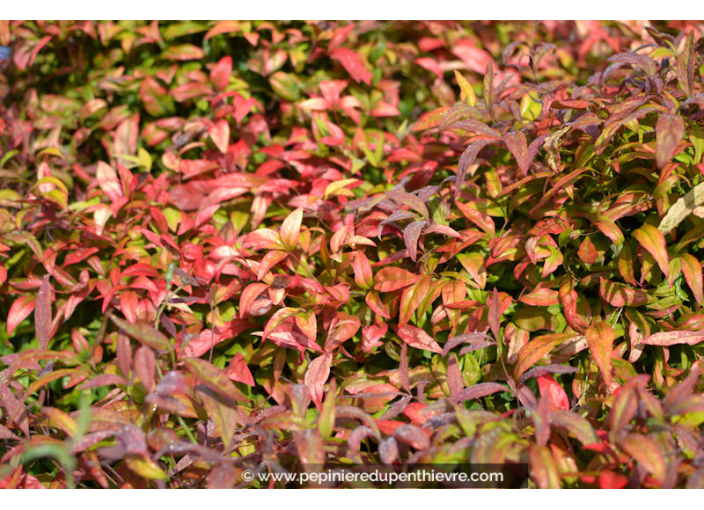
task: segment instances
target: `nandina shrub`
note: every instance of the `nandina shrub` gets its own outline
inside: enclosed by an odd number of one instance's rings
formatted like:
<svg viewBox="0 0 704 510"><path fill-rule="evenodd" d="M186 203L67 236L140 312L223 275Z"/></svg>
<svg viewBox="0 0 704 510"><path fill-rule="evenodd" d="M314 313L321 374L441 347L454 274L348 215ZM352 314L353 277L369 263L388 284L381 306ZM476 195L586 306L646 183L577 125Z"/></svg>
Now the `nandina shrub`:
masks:
<svg viewBox="0 0 704 510"><path fill-rule="evenodd" d="M528 473L516 484L532 487L691 487L702 485L702 274L702 48L702 26L609 23L265 22L6 22L0 25L0 43L13 53L1 76L0 304L6 326L0 329L0 481L7 487L243 487L242 470L302 470L308 465L449 463L528 464Z"/></svg>

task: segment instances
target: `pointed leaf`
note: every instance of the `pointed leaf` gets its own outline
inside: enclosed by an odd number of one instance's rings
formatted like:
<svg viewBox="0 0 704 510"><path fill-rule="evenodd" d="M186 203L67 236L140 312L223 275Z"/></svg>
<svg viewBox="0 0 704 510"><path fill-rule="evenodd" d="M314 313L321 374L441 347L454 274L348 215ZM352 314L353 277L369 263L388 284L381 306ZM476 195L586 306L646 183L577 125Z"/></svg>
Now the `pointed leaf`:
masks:
<svg viewBox="0 0 704 510"><path fill-rule="evenodd" d="M551 374L544 374L536 378L542 399L546 399L550 404L550 411L567 410L570 408L569 399L565 391L559 383L554 378Z"/></svg>
<svg viewBox="0 0 704 510"><path fill-rule="evenodd" d="M328 353L319 356L310 362L303 381L310 391L311 398L318 409L321 409L324 386L330 374L332 355Z"/></svg>
<svg viewBox="0 0 704 510"><path fill-rule="evenodd" d="M229 379L254 387L255 385L253 376L242 354L243 353L237 353L232 359L225 371L225 373Z"/></svg>
<svg viewBox="0 0 704 510"><path fill-rule="evenodd" d="M606 322L602 321L588 328L585 333L587 344L594 360L599 368L607 388L611 383L612 376L611 371L611 358L615 336L612 327Z"/></svg>
<svg viewBox="0 0 704 510"><path fill-rule="evenodd" d="M562 410L553 412L550 419L551 423L564 429L573 434L583 445L599 443L599 439L589 421L575 412Z"/></svg>
<svg viewBox="0 0 704 510"><path fill-rule="evenodd" d="M402 340L412 347L425 350L436 353L441 354L442 350L437 342L423 330L417 327L409 325L398 327L394 326L395 331Z"/></svg>
<svg viewBox="0 0 704 510"><path fill-rule="evenodd" d="M610 62L626 63L638 68L650 76L654 76L657 71L657 65L655 61L648 56L634 53L622 53L612 56L607 59Z"/></svg>
<svg viewBox="0 0 704 510"><path fill-rule="evenodd" d="M498 392L508 392L509 388L500 384L491 382L480 383L464 389L451 399L456 402L462 402L468 400L478 399Z"/></svg>
<svg viewBox="0 0 704 510"><path fill-rule="evenodd" d="M687 253L680 256L680 264L686 281L693 294L698 305L701 307L702 303L704 300L704 292L702 270L701 263L692 255Z"/></svg>
<svg viewBox="0 0 704 510"><path fill-rule="evenodd" d="M488 319L489 325L495 340L499 342L501 310L501 304L497 288L495 287L493 290L491 298L488 305Z"/></svg>
<svg viewBox="0 0 704 510"><path fill-rule="evenodd" d="M134 358L134 371L144 386L149 394L155 387L156 367L156 361L153 350L146 346L141 346L136 352Z"/></svg>
<svg viewBox="0 0 704 510"><path fill-rule="evenodd" d="M691 97L694 91L696 62L695 45L693 40L694 36L694 31L690 31L687 36L684 49L677 58L675 62L674 68L677 78L679 87L683 90L687 98Z"/></svg>
<svg viewBox="0 0 704 510"><path fill-rule="evenodd" d="M223 91L227 88L233 68L232 56L225 56L213 67L210 73L210 80L215 89L219 91Z"/></svg>
<svg viewBox="0 0 704 510"><path fill-rule="evenodd" d="M358 83L362 82L370 86L373 75L369 72L364 61L360 55L352 49L346 48L337 48L332 51L330 55L333 60L336 60L342 64L354 81Z"/></svg>
<svg viewBox="0 0 704 510"><path fill-rule="evenodd" d="M666 476L667 466L663 452L660 444L652 439L641 434L630 434L620 442L623 450L637 460L657 481L662 482Z"/></svg>
<svg viewBox="0 0 704 510"><path fill-rule="evenodd" d="M603 299L611 305L615 307L622 308L626 306L633 307L637 307L650 303L650 296L645 292L635 288L608 280L600 278L600 294Z"/></svg>
<svg viewBox="0 0 704 510"><path fill-rule="evenodd" d="M461 100L472 106L476 106L476 96L474 90L468 80L458 71L454 69L454 74L459 86L461 91L460 96Z"/></svg>
<svg viewBox="0 0 704 510"><path fill-rule="evenodd" d="M633 232L633 236L636 238L640 245L650 253L656 261L665 277L669 280L669 261L666 242L664 235L659 229L649 224L645 224Z"/></svg>
<svg viewBox="0 0 704 510"><path fill-rule="evenodd" d="M653 334L644 339L642 343L647 345L668 346L680 344L696 345L704 341L704 331L671 331L669 332L662 332Z"/></svg>
<svg viewBox="0 0 704 510"><path fill-rule="evenodd" d="M547 446L532 444L530 448L529 461L530 459L530 470L531 476L535 481L539 489L557 489L561 488L561 483L559 474L551 449Z"/></svg>
<svg viewBox="0 0 704 510"><path fill-rule="evenodd" d="M656 160L659 168L663 168L671 159L675 154L678 145L684 134L685 127L683 119L677 115L663 114L658 119L656 126Z"/></svg>
<svg viewBox="0 0 704 510"><path fill-rule="evenodd" d="M393 435L396 440L404 443L418 450L427 450L430 446L430 440L422 428L410 424L408 425L403 425L396 430Z"/></svg>
<svg viewBox="0 0 704 510"><path fill-rule="evenodd" d="M354 275L355 281L362 289L367 290L371 289L373 285L373 272L369 261L363 251L357 251L355 254L353 264Z"/></svg>
<svg viewBox="0 0 704 510"><path fill-rule="evenodd" d="M248 400L235 386L223 370L216 367L205 360L198 358L188 358L183 360L186 369L192 374L209 389L215 393L229 400L233 400L239 402L247 402Z"/></svg>
<svg viewBox="0 0 704 510"><path fill-rule="evenodd" d="M412 261L415 262L417 258L418 240L427 222L424 220L419 220L411 223L406 226L403 233L404 241L406 247L409 255Z"/></svg>
<svg viewBox="0 0 704 510"><path fill-rule="evenodd" d="M279 236L283 245L290 251L292 251L299 245L300 239L300 231L303 215L303 208L298 208L289 214L282 224L279 232Z"/></svg>
<svg viewBox="0 0 704 510"><path fill-rule="evenodd" d="M495 99L494 78L494 72L493 65L490 59L487 64L486 70L483 83L484 87L484 101L488 112L490 116L492 111Z"/></svg>
<svg viewBox="0 0 704 510"><path fill-rule="evenodd" d="M147 324L143 323L131 324L128 322L111 315L110 319L127 334L147 346L160 351L169 351L172 347L171 343L165 335Z"/></svg>
<svg viewBox="0 0 704 510"><path fill-rule="evenodd" d="M404 288L416 282L418 277L412 273L403 269L395 267L385 267L377 272L374 279L375 280L374 289L380 292L390 292Z"/></svg>
<svg viewBox="0 0 704 510"><path fill-rule="evenodd" d="M561 333L555 334L543 335L533 339L526 344L518 353L518 361L514 370L514 379L519 380L522 374L527 371L530 367L549 353L554 348L566 341L577 336L573 333Z"/></svg>
<svg viewBox="0 0 704 510"><path fill-rule="evenodd" d="M208 128L208 134L213 142L220 152L224 154L227 153L230 136L230 126L226 119L221 119Z"/></svg>
<svg viewBox="0 0 704 510"><path fill-rule="evenodd" d="M49 282L49 275L45 275L37 294L35 312L35 326L36 336L38 340L39 348L43 350L47 349L50 339L52 321L51 298L53 287Z"/></svg>
<svg viewBox="0 0 704 510"><path fill-rule="evenodd" d="M700 183L694 187L682 197L677 200L668 210L665 216L661 221L658 230L664 234L667 233L678 225L698 207L704 205L704 183Z"/></svg>

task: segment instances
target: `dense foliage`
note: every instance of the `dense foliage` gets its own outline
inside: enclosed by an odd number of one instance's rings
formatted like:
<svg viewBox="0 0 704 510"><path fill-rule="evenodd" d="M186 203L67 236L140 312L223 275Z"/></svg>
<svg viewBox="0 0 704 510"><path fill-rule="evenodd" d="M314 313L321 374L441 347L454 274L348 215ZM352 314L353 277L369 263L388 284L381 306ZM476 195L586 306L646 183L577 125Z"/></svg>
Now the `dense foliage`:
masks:
<svg viewBox="0 0 704 510"><path fill-rule="evenodd" d="M703 277L704 225L703 26L695 23L525 22L0 22L0 43L12 52L0 75L0 432L0 485L8 487L243 487L242 469L295 470L312 463L527 463L526 487L698 487L704 485Z"/></svg>

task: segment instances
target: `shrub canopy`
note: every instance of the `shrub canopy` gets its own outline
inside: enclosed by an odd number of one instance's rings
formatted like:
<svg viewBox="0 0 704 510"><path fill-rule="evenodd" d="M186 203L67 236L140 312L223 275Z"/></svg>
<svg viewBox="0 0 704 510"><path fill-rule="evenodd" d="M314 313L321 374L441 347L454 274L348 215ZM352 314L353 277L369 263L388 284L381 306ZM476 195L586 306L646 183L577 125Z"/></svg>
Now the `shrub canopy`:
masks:
<svg viewBox="0 0 704 510"><path fill-rule="evenodd" d="M298 470L309 464L416 463L528 464L529 472L511 483L529 487L701 487L704 408L700 359L704 355L702 254L704 247L703 25L695 23L555 22L82 22L0 22L0 59L7 54L0 76L0 298L0 484L10 487L230 487L243 485L243 469Z"/></svg>

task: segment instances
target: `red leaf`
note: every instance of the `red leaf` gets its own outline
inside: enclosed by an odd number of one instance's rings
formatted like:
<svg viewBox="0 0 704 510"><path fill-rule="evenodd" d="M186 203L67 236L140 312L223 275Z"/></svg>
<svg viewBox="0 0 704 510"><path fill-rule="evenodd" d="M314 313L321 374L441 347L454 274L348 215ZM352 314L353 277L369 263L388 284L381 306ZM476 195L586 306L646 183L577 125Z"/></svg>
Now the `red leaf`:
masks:
<svg viewBox="0 0 704 510"><path fill-rule="evenodd" d="M543 306L545 307L558 304L558 292L554 290L544 287L538 287L528 294L524 295L519 298L520 302L533 306Z"/></svg>
<svg viewBox="0 0 704 510"><path fill-rule="evenodd" d="M52 317L51 302L51 296L53 291L53 287L49 282L49 275L45 275L41 285L37 294L35 314L35 326L36 336L38 340L39 348L43 350L46 349L51 338Z"/></svg>
<svg viewBox="0 0 704 510"><path fill-rule="evenodd" d="M215 89L219 91L224 91L228 86L230 77L232 73L233 65L232 58L229 56L225 56L213 67L210 73L210 80Z"/></svg>
<svg viewBox="0 0 704 510"><path fill-rule="evenodd" d="M414 274L401 268L393 267L386 267L377 272L375 279L374 289L380 292L390 292L404 288L416 282L418 277Z"/></svg>
<svg viewBox="0 0 704 510"><path fill-rule="evenodd" d="M126 319L131 323L134 324L137 322L137 310L139 298L136 292L132 291L125 291L120 298L120 302L121 310Z"/></svg>
<svg viewBox="0 0 704 510"><path fill-rule="evenodd" d="M598 483L600 489L624 489L628 484L628 477L622 474L607 470L602 472L599 476Z"/></svg>
<svg viewBox="0 0 704 510"><path fill-rule="evenodd" d="M662 448L659 443L649 437L636 433L627 435L621 442L621 446L625 452L632 456L641 465L659 482L663 481L666 475L667 465Z"/></svg>
<svg viewBox="0 0 704 510"><path fill-rule="evenodd" d="M478 140L478 141L471 143L465 150L461 156L458 163L455 185L455 197L459 195L467 170L474 162L480 151L487 145L495 144L496 140Z"/></svg>
<svg viewBox="0 0 704 510"><path fill-rule="evenodd" d="M28 295L22 295L16 299L11 306L8 314L7 323L7 332L9 336L23 320L31 314L35 307L36 301L36 297Z"/></svg>
<svg viewBox="0 0 704 510"><path fill-rule="evenodd" d="M354 256L353 267L355 281L362 289L367 290L373 287L373 275L371 266L367 257L362 251L356 251Z"/></svg>
<svg viewBox="0 0 704 510"><path fill-rule="evenodd" d="M300 313L301 309L287 307L279 310L274 313L267 323L265 327L263 335L262 340L266 340L269 335L284 321Z"/></svg>
<svg viewBox="0 0 704 510"><path fill-rule="evenodd" d="M570 410L569 399L565 391L559 383L554 378L550 373L537 377L537 381L540 391L541 397L547 399L550 403L550 408L551 412L562 410Z"/></svg>
<svg viewBox="0 0 704 510"><path fill-rule="evenodd" d="M283 260L288 256L287 252L278 250L274 250L267 253L263 258L260 264L257 277L260 281L264 278L271 269L274 266Z"/></svg>
<svg viewBox="0 0 704 510"><path fill-rule="evenodd" d="M547 374L568 374L577 372L577 368L569 366L556 364L539 366L525 372L518 381L519 385L524 383L527 380L531 378L537 378Z"/></svg>
<svg viewBox="0 0 704 510"><path fill-rule="evenodd" d="M96 178L98 184L112 202L118 202L124 195L121 184L114 169L104 162L100 161L97 165Z"/></svg>
<svg viewBox="0 0 704 510"><path fill-rule="evenodd" d="M656 126L656 160L659 168L663 168L666 163L670 161L677 151L677 147L684 134L685 128L684 121L678 115L663 114L658 119Z"/></svg>
<svg viewBox="0 0 704 510"><path fill-rule="evenodd" d="M489 235L494 236L495 234L495 224L493 220L486 212L482 211L478 208L476 203L467 203L467 204L456 201L455 203L464 217L476 225Z"/></svg>
<svg viewBox="0 0 704 510"><path fill-rule="evenodd" d="M162 351L169 351L171 348L171 343L163 333L144 323L131 324L114 316L110 316L110 319L121 329L130 336L144 344L154 349Z"/></svg>
<svg viewBox="0 0 704 510"><path fill-rule="evenodd" d="M86 382L80 385L78 389L90 389L103 386L123 385L127 384L125 380L121 377L115 374L101 374Z"/></svg>
<svg viewBox="0 0 704 510"><path fill-rule="evenodd" d="M500 384L491 382L476 384L461 391L455 396L453 396L453 400L457 402L462 402L466 400L478 399L501 391L509 391L509 388Z"/></svg>
<svg viewBox="0 0 704 510"><path fill-rule="evenodd" d="M244 318L246 314L251 313L250 309L255 301L265 290L269 288L269 285L262 283L256 283L256 282L247 286L242 292L239 303L239 317ZM254 313L254 315L261 315L257 313ZM271 304L269 300L269 307Z"/></svg>
<svg viewBox="0 0 704 510"><path fill-rule="evenodd" d="M599 258L599 254L595 246L589 237L585 237L580 246L578 253L579 258L587 265L593 265Z"/></svg>
<svg viewBox="0 0 704 510"><path fill-rule="evenodd" d="M183 361L185 368L209 389L219 395L240 402L247 402L248 400L233 384L224 371L204 360L199 358L188 358Z"/></svg>
<svg viewBox="0 0 704 510"><path fill-rule="evenodd" d="M255 385L254 378L241 353L237 353L232 359L225 371L226 375L232 380L254 387Z"/></svg>
<svg viewBox="0 0 704 510"><path fill-rule="evenodd" d="M332 355L327 353L319 356L310 362L304 378L304 383L309 389L311 398L318 409L321 410L324 386L330 374Z"/></svg>
<svg viewBox="0 0 704 510"><path fill-rule="evenodd" d="M325 342L325 349L328 353L335 349L340 345L354 336L361 326L361 322L359 318L355 316L349 316L341 312L330 324L328 335Z"/></svg>
<svg viewBox="0 0 704 510"><path fill-rule="evenodd" d="M627 306L634 307L640 306L646 304L650 301L650 297L646 292L621 284L600 278L600 294L603 299L613 306L620 308Z"/></svg>
<svg viewBox="0 0 704 510"><path fill-rule="evenodd" d="M370 86L373 74L367 70L365 63L360 55L356 52L347 48L336 48L330 54L331 58L340 62L352 78L358 83L363 82Z"/></svg>
<svg viewBox="0 0 704 510"><path fill-rule="evenodd" d="M208 132L211 139L220 152L224 154L227 153L230 135L230 128L227 120L221 119L209 127Z"/></svg>
<svg viewBox="0 0 704 510"><path fill-rule="evenodd" d="M656 63L650 56L632 53L621 53L612 56L607 59L608 62L626 63L638 68L650 76L654 76L656 74L658 67Z"/></svg>
<svg viewBox="0 0 704 510"><path fill-rule="evenodd" d="M407 424L399 427L393 434L396 440L400 441L418 450L427 450L430 446L430 440L425 430L414 425Z"/></svg>
<svg viewBox="0 0 704 510"><path fill-rule="evenodd" d="M405 393L410 393L409 374L408 356L407 352L408 346L404 343L402 346L400 356L399 377L401 384L402 388L407 392Z"/></svg>
<svg viewBox="0 0 704 510"><path fill-rule="evenodd" d="M426 350L432 352L441 354L442 350L437 342L423 330L417 327L409 325L398 327L394 327L395 331L401 339L409 345L416 348Z"/></svg>
<svg viewBox="0 0 704 510"><path fill-rule="evenodd" d="M148 392L151 392L154 388L155 384L156 364L154 353L148 346L141 346L136 352L134 358L134 371Z"/></svg>
<svg viewBox="0 0 704 510"><path fill-rule="evenodd" d="M241 95L237 94L234 98L235 115L234 113L235 120L239 123L247 116L252 109L256 103L256 98L244 99Z"/></svg>
<svg viewBox="0 0 704 510"><path fill-rule="evenodd" d="M384 323L363 327L362 336L362 350L366 353L370 352L377 346L382 344L381 340L386 334L388 330L388 325Z"/></svg>
<svg viewBox="0 0 704 510"><path fill-rule="evenodd" d="M489 325L495 340L498 342L499 340L500 328L501 306L498 290L494 287L489 304L488 315L488 319Z"/></svg>
<svg viewBox="0 0 704 510"><path fill-rule="evenodd" d="M407 225L403 232L404 242L411 260L415 262L417 257L418 240L426 224L426 220L418 220Z"/></svg>

